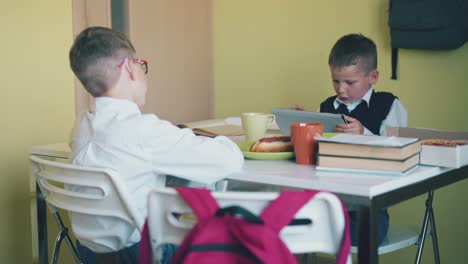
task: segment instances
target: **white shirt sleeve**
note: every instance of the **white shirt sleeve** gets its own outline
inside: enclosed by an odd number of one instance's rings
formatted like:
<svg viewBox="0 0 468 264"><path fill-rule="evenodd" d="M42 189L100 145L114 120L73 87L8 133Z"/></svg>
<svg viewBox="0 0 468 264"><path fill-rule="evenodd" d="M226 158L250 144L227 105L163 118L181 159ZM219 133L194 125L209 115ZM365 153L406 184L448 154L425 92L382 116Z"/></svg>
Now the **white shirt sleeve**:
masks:
<svg viewBox="0 0 468 264"><path fill-rule="evenodd" d="M155 171L159 174L173 175L187 180L209 184L217 181L232 173L241 169L244 161L243 155L237 145L231 140L224 136L220 136L213 138L195 136L190 129L181 129L164 120L156 120L158 123L142 144L148 151Z"/></svg>
<svg viewBox="0 0 468 264"><path fill-rule="evenodd" d="M397 99L395 99L386 118L382 123L380 129L380 135L386 135L385 131L386 127L407 127L408 125L408 116L407 111L400 101ZM362 134L369 135L374 135L371 131L364 127L364 133Z"/></svg>

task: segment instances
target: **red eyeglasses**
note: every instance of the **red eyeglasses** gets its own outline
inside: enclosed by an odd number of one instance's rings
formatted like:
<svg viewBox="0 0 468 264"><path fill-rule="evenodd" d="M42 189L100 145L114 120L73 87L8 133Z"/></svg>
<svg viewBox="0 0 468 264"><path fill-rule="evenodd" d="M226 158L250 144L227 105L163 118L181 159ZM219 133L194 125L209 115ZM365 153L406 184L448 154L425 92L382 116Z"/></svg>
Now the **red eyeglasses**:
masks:
<svg viewBox="0 0 468 264"><path fill-rule="evenodd" d="M145 74L145 76L148 72L148 62L146 60L142 59L133 58L129 58L129 60L130 60L134 63L140 64ZM125 61L125 59L124 59L116 66L119 68L120 68L124 65Z"/></svg>

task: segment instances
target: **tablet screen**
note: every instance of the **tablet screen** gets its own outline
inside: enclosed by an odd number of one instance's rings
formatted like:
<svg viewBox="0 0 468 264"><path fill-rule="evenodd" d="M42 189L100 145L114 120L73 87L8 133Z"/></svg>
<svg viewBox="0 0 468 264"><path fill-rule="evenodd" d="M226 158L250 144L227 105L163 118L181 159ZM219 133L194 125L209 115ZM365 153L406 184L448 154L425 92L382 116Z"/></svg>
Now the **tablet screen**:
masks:
<svg viewBox="0 0 468 264"><path fill-rule="evenodd" d="M282 133L286 135L290 135L290 124L298 122L315 122L323 124L323 132L326 133L334 132L336 125L341 123L345 123L342 115L340 114L313 112L294 110L277 108L272 110L272 114L274 114L278 125Z"/></svg>

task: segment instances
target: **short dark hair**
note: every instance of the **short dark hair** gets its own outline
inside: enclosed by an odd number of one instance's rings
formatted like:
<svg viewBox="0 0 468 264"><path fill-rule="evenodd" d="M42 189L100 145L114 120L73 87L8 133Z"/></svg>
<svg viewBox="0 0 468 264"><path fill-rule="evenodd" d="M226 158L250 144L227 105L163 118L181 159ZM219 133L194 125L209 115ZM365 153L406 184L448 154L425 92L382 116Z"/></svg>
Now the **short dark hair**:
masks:
<svg viewBox="0 0 468 264"><path fill-rule="evenodd" d="M110 87L116 83L120 75L120 71L117 66L122 60L128 57L130 58L134 56L135 50L129 39L123 34L108 28L102 27L89 27L82 31L76 38L70 50L69 54L70 66L74 73L81 82L87 91L95 97L102 96Z"/></svg>
<svg viewBox="0 0 468 264"><path fill-rule="evenodd" d="M377 68L377 49L375 43L370 39L366 37L361 34L350 34L342 37L335 43L330 53L328 62L330 66L335 67L342 67L346 66L355 65L361 60L363 66L363 70L367 73Z"/></svg>

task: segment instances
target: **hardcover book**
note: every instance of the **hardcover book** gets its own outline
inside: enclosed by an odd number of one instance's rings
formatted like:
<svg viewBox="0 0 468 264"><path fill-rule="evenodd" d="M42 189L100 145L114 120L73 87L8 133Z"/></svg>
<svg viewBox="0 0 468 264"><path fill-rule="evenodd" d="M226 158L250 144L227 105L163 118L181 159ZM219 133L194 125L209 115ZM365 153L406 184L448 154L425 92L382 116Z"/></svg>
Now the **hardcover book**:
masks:
<svg viewBox="0 0 468 264"><path fill-rule="evenodd" d="M421 145L420 141L415 141L411 143L401 146L381 146L365 145L357 144L339 143L324 141L319 141L319 151L320 155L343 156L370 158L384 159L401 160L411 156L421 151Z"/></svg>
<svg viewBox="0 0 468 264"><path fill-rule="evenodd" d="M365 158L381 159L402 160L407 158L421 151L421 142L416 138L390 137L354 135L341 134L330 138L323 138L319 139L319 155L340 156L360 157Z"/></svg>
<svg viewBox="0 0 468 264"><path fill-rule="evenodd" d="M328 169L372 171L401 174L418 165L420 158L421 144L418 138L395 137L343 134L339 134L333 137L327 138L320 137L318 151L318 169Z"/></svg>
<svg viewBox="0 0 468 264"><path fill-rule="evenodd" d="M338 156L334 156L318 155L318 169L348 169L357 170L376 171L398 173L403 173L418 165L419 163L419 153L418 153L403 160L379 159L366 158L354 157Z"/></svg>

